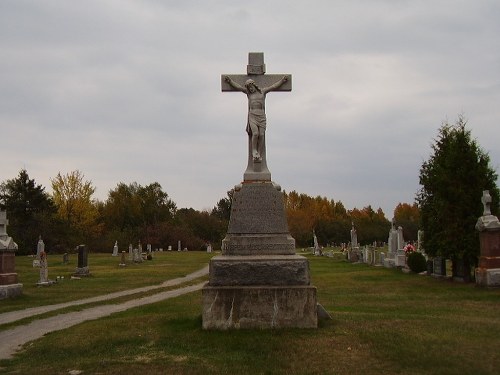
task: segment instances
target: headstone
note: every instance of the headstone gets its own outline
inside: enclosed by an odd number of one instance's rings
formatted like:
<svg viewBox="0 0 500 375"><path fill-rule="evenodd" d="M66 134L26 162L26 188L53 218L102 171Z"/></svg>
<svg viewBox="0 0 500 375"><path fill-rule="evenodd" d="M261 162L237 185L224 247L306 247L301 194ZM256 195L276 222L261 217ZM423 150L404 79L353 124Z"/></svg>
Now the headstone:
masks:
<svg viewBox="0 0 500 375"><path fill-rule="evenodd" d="M400 225L397 230L397 235L398 245L397 250L403 250L405 246L405 244L403 234L403 229Z"/></svg>
<svg viewBox="0 0 500 375"><path fill-rule="evenodd" d="M322 256L322 251L320 246L319 245L317 237L314 230L313 231L313 238L314 248L313 252L315 256Z"/></svg>
<svg viewBox="0 0 500 375"><path fill-rule="evenodd" d="M357 232L354 226L354 224L352 221L352 228L350 232L351 240L351 248L354 249L358 248L359 246L357 236Z"/></svg>
<svg viewBox="0 0 500 375"><path fill-rule="evenodd" d="M395 258L397 253L398 247L398 231L395 224L395 220L394 217L391 224L391 228L389 232L388 243L388 251L387 258Z"/></svg>
<svg viewBox="0 0 500 375"><path fill-rule="evenodd" d="M423 246L424 232L423 230L418 230L417 235L417 251L420 252L424 252Z"/></svg>
<svg viewBox="0 0 500 375"><path fill-rule="evenodd" d="M129 244L129 260L132 261L133 261L133 248L132 244Z"/></svg>
<svg viewBox="0 0 500 375"><path fill-rule="evenodd" d="M137 263L141 263L142 261L142 257L140 252L138 248L134 248L133 251L133 262Z"/></svg>
<svg viewBox="0 0 500 375"><path fill-rule="evenodd" d="M265 110L265 97L268 92L280 90L286 91L291 90L291 77L287 75L265 75L265 67L262 53L249 53L248 75L225 75L221 77L223 91L242 91L248 98L248 112L246 128L248 136L248 161L243 183L236 186L232 200L230 221L222 246L222 255L213 257L210 262L209 282L202 289L203 310L202 323L204 329L282 328L287 327L317 328L317 318L316 288L311 285L307 258L295 254L295 241L289 233L281 187L271 181L271 174L267 166L265 140L266 121Z"/></svg>
<svg viewBox="0 0 500 375"><path fill-rule="evenodd" d="M207 253L212 253L212 246L209 242L207 245Z"/></svg>
<svg viewBox="0 0 500 375"><path fill-rule="evenodd" d="M118 256L118 250L119 252L117 241L115 241L115 244L114 244L112 256Z"/></svg>
<svg viewBox="0 0 500 375"><path fill-rule="evenodd" d="M172 245L169 245L167 249L167 251L172 251Z"/></svg>
<svg viewBox="0 0 500 375"><path fill-rule="evenodd" d="M18 276L15 270L15 253L18 249L18 245L14 241L7 233L8 220L6 211L0 211L0 300L21 295L23 284L18 282Z"/></svg>
<svg viewBox="0 0 500 375"><path fill-rule="evenodd" d="M37 252L36 259L40 260L40 254L45 251L45 245L40 235L37 245Z"/></svg>
<svg viewBox="0 0 500 375"><path fill-rule="evenodd" d="M433 259L433 276L440 277L445 277L446 275L446 259L442 257L437 257Z"/></svg>
<svg viewBox="0 0 500 375"><path fill-rule="evenodd" d="M69 255L68 253L64 253L63 256L63 264L68 264L69 262Z"/></svg>
<svg viewBox="0 0 500 375"><path fill-rule="evenodd" d="M50 285L51 283L48 277L48 264L47 255L45 251L41 251L39 255L40 257L40 261L39 280L37 284L37 285L41 286Z"/></svg>
<svg viewBox="0 0 500 375"><path fill-rule="evenodd" d="M181 246L181 242L179 239L178 244L178 250L176 251L181 251L182 250Z"/></svg>
<svg viewBox="0 0 500 375"><path fill-rule="evenodd" d="M119 265L120 266L122 267L126 266L126 253L127 252L123 251L121 253L121 259Z"/></svg>
<svg viewBox="0 0 500 375"><path fill-rule="evenodd" d="M88 263L88 251L86 245L82 244L77 246L76 250L78 255L77 266L76 270L75 271L74 276L79 277L83 277L90 276L89 268Z"/></svg>
<svg viewBox="0 0 500 375"><path fill-rule="evenodd" d="M500 287L500 222L497 217L491 214L491 207L492 200L488 190L483 191L483 192L482 202L484 207L483 214L478 220L476 224L476 228L479 232L480 244L480 254L478 266L475 270L476 285L487 287Z"/></svg>

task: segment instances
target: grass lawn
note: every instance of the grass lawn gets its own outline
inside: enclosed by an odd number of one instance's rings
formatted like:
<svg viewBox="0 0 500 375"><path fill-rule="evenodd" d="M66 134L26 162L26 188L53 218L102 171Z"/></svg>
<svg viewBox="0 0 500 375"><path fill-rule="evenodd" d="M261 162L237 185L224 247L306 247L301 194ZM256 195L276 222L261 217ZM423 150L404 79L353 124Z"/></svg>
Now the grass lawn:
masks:
<svg viewBox="0 0 500 375"><path fill-rule="evenodd" d="M56 276L64 276L63 280L55 285L47 287L40 287L36 285L39 279L39 268L33 268L32 263L34 258L25 256L16 256L16 270L18 274L19 282L23 284L23 295L19 298L12 299L7 302L0 300L0 313L31 307L54 304L146 286L160 284L167 280L181 277L198 270L207 264L212 255L205 252L175 252L155 252L152 260L138 264L128 261L127 253L127 267L119 267L121 256L113 257L109 254L89 254L88 263L91 276L71 281L71 275L75 272L77 265L77 254L71 254L69 264L63 264L61 255L48 255L49 279L56 280Z"/></svg>
<svg viewBox="0 0 500 375"><path fill-rule="evenodd" d="M309 256L313 283L318 288L318 301L332 314L333 320L322 322L317 330L292 329L259 331L202 331L201 326L201 291L162 302L133 309L101 319L84 323L63 331L54 332L30 344L12 359L0 361L1 374L67 374L71 370L81 370L85 374L391 374L497 374L500 368L500 291L477 288L472 284L464 284L412 274L405 274L395 269L376 268L361 264L351 264L335 258ZM177 277L200 268L210 258L208 253L173 254L165 257L170 266L162 266L160 259L136 267L152 273L150 282L159 283L170 273L158 269L185 269ZM135 283L136 273L132 267L121 276L120 284ZM116 283L106 283L100 288L93 286L93 293L108 293ZM89 257L89 265L96 279L100 278L97 265ZM51 287L54 294L42 300L57 299L61 284ZM30 294L20 299L25 302L43 298ZM148 280L141 280L139 286L146 285ZM38 289L31 292L47 293ZM76 286L88 288L84 283ZM7 302L1 301L2 309Z"/></svg>

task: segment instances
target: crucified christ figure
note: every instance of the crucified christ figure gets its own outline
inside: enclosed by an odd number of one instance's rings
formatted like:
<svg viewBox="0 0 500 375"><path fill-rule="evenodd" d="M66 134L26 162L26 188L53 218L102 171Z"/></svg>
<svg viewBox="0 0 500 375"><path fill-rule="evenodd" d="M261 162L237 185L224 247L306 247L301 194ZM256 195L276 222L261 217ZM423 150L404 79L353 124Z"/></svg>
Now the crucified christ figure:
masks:
<svg viewBox="0 0 500 375"><path fill-rule="evenodd" d="M271 91L279 89L289 79L285 76L280 80L268 87L259 88L255 81L251 79L246 80L244 87L234 81L229 76L225 76L224 79L233 88L246 94L248 98L248 117L246 131L251 139L252 155L254 162L260 162L262 159L262 149L264 136L266 128L265 99L267 93Z"/></svg>

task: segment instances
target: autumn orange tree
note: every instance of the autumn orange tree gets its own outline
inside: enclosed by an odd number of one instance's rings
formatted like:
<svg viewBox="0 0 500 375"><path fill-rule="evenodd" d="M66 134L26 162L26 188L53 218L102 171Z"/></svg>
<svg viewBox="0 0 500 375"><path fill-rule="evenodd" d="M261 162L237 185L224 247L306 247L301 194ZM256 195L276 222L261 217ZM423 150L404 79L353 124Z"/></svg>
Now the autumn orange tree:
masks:
<svg viewBox="0 0 500 375"><path fill-rule="evenodd" d="M394 218L397 225L403 227L403 236L406 241L417 241L420 217L420 211L417 203L410 204L408 203L399 203L396 207L394 211Z"/></svg>
<svg viewBox="0 0 500 375"><path fill-rule="evenodd" d="M289 229L298 246L304 247L312 245L314 230L321 244L333 243L337 244L350 242L350 227L353 222L358 230L358 240L367 244L376 241L385 241L390 224L380 207L376 212L369 206L360 210L355 208L349 212L340 201L335 201L322 196L313 197L293 191L289 193L284 192L285 206L287 213Z"/></svg>

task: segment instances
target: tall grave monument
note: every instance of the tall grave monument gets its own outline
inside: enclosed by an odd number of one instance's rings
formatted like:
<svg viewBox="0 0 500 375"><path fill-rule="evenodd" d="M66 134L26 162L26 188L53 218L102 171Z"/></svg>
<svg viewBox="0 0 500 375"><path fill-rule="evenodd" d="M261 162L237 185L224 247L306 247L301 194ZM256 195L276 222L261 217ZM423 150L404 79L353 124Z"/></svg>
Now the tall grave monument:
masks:
<svg viewBox="0 0 500 375"><path fill-rule="evenodd" d="M202 289L203 303L203 329L271 328L294 327L317 328L316 288L310 284L308 259L295 254L295 241L289 233L281 188L271 180L271 174L267 166L265 136L267 121L265 111L265 95L272 91L291 91L291 75L266 75L263 53L250 53L246 75L225 75L221 77L222 91L240 91L248 97L248 115L246 129L248 136L248 164L243 176L243 182L235 187L232 203L230 220L226 237L224 238L222 255L211 258L209 282Z"/></svg>
<svg viewBox="0 0 500 375"><path fill-rule="evenodd" d="M491 210L492 199L488 190L484 190L482 200L481 198L484 207L483 216L479 217L476 224L476 228L479 232L480 244L480 254L478 267L475 270L475 277L477 285L489 287L500 287L500 222L497 216L492 215Z"/></svg>

